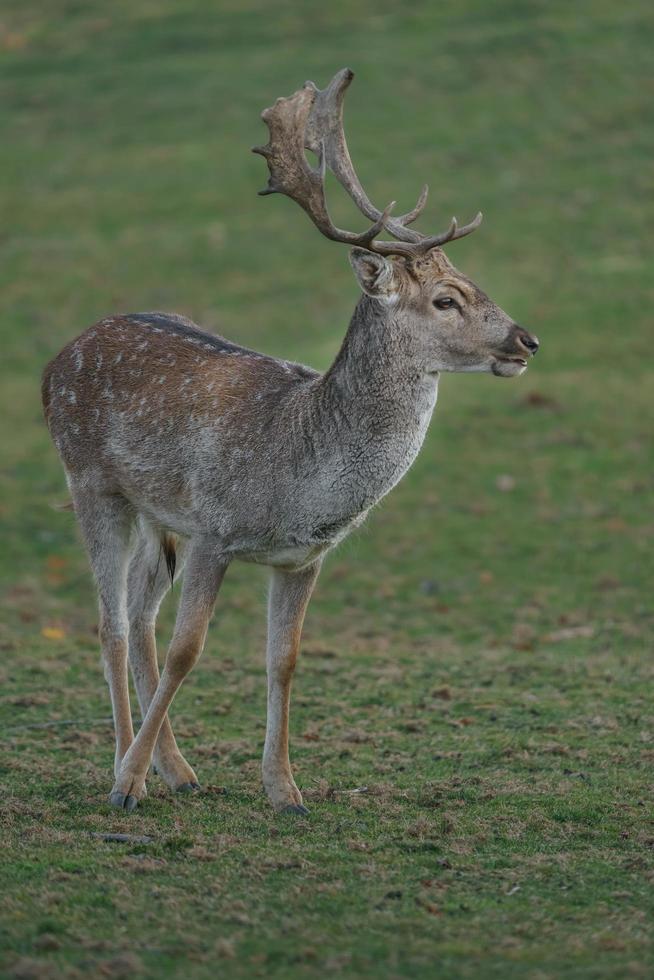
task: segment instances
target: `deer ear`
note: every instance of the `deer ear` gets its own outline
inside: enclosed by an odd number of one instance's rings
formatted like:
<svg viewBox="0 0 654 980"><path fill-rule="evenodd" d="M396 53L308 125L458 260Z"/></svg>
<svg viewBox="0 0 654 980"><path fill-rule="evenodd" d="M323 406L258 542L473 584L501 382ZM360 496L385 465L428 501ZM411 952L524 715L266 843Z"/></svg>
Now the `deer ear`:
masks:
<svg viewBox="0 0 654 980"><path fill-rule="evenodd" d="M388 299L395 289L393 264L383 256L355 246L349 253L349 259L358 281L363 291L374 298L383 299Z"/></svg>

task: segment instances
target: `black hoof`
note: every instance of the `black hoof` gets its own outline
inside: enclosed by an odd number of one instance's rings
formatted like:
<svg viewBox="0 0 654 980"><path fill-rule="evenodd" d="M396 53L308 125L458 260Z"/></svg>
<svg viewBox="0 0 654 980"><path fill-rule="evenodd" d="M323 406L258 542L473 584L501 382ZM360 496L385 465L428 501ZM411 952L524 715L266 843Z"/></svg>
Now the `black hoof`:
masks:
<svg viewBox="0 0 654 980"><path fill-rule="evenodd" d="M310 811L302 804L289 804L282 809L280 813L289 814L308 815Z"/></svg>
<svg viewBox="0 0 654 980"><path fill-rule="evenodd" d="M190 793L200 789L200 784L196 782L188 782L182 784L176 788L176 793Z"/></svg>
<svg viewBox="0 0 654 980"><path fill-rule="evenodd" d="M111 792L109 799L110 805L123 810L127 812L131 812L137 808L138 804L137 798L130 794L126 795L120 792Z"/></svg>

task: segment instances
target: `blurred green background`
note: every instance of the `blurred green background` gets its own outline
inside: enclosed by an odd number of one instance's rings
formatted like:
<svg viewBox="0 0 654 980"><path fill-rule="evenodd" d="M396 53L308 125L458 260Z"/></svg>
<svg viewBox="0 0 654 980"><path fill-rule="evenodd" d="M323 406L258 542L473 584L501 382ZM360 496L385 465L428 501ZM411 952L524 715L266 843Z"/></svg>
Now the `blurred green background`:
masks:
<svg viewBox="0 0 654 980"><path fill-rule="evenodd" d="M6 875L2 897L7 975L214 976L217 962L228 976L446 976L615 977L651 975L652 851L652 449L652 6L643 0L412 3L123 0L110 4L4 1L0 15L0 236L3 600L0 661ZM259 111L311 78L321 87L345 64L357 72L346 102L346 128L354 162L372 200L409 209L426 179L432 195L420 228L431 232L484 210L482 229L447 250L453 261L542 341L542 351L522 380L445 376L432 429L414 469L360 531L329 559L309 614L292 718L296 778L314 804L311 820L295 825L270 814L259 792L258 759L263 739L265 573L245 566L230 569L206 652L173 706L183 748L209 790L193 800L172 800L153 779L148 802L129 823L105 808L112 754L108 699L97 658L93 588L72 518L51 508L66 497L63 476L40 414L39 372L64 343L107 312L174 310L247 346L326 369L337 349L358 295L343 247L326 242L290 200L258 197L267 168L248 148L266 139ZM153 843L116 849L88 835L110 829L151 834ZM342 191L330 183L330 208L338 223L362 227ZM161 632L164 643L173 608L166 605Z"/></svg>

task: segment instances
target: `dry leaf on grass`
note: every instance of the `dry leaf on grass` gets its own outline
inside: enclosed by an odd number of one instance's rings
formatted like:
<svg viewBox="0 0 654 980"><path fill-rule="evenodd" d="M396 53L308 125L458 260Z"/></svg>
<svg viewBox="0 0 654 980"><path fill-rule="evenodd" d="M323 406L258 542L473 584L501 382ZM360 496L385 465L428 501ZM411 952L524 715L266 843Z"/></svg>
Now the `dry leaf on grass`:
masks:
<svg viewBox="0 0 654 980"><path fill-rule="evenodd" d="M572 626L553 631L545 635L544 639L548 642L562 642L573 639L582 638L590 638L594 636L597 628L589 623L584 625Z"/></svg>
<svg viewBox="0 0 654 980"><path fill-rule="evenodd" d="M495 485L498 490L502 492L510 492L516 487L516 479L511 474L501 474L496 477Z"/></svg>
<svg viewBox="0 0 654 980"><path fill-rule="evenodd" d="M63 628L55 626L46 626L41 629L41 634L44 638L55 641L63 640L66 636L66 632Z"/></svg>

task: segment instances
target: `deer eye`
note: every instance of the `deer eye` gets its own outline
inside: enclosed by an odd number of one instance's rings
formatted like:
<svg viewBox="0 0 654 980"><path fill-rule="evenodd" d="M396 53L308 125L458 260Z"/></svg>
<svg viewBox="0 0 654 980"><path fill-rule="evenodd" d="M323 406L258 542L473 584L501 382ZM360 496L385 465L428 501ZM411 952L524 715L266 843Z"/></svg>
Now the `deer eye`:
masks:
<svg viewBox="0 0 654 980"><path fill-rule="evenodd" d="M450 297L442 297L433 301L435 302L432 304L437 308L443 310L449 309L453 307L459 307L455 300Z"/></svg>

